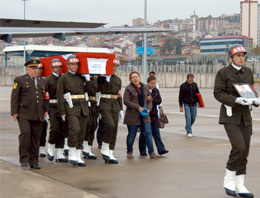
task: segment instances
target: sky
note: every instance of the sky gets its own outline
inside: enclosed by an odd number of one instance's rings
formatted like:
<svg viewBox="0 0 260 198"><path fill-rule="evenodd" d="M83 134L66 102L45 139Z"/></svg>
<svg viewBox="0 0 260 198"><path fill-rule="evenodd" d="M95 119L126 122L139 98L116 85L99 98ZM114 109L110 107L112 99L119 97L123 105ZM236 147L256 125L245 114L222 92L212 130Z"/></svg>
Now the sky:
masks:
<svg viewBox="0 0 260 198"><path fill-rule="evenodd" d="M130 26L132 25L132 19L140 18L144 18L144 5L145 0L25 0L25 18L32 20L44 20L65 21L86 22L107 23L106 27L124 25L126 24ZM153 23L159 20L174 19L176 18L183 19L189 18L193 14L195 9L196 14L200 17L205 17L209 15L216 17L226 14L231 15L236 13L240 13L240 0L147 0L147 21ZM0 18L11 18L24 19L24 0L0 0Z"/></svg>

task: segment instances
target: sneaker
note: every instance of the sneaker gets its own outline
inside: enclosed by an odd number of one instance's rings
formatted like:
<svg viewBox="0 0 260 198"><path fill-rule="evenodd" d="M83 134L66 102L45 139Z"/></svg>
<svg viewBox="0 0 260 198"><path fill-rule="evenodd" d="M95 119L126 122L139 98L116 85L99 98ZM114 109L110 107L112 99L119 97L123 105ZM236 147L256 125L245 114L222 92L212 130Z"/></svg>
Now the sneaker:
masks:
<svg viewBox="0 0 260 198"><path fill-rule="evenodd" d="M193 134L189 133L188 132L187 137L192 137L192 135Z"/></svg>

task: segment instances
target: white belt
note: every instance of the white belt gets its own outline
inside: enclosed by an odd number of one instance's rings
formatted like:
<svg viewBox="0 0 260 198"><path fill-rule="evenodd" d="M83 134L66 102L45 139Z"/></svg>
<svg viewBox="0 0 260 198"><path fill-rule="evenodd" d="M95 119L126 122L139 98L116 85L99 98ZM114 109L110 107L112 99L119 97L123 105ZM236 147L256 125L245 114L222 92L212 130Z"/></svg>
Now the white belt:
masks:
<svg viewBox="0 0 260 198"><path fill-rule="evenodd" d="M101 94L101 98L105 98L116 99L118 98L118 95L105 94Z"/></svg>
<svg viewBox="0 0 260 198"><path fill-rule="evenodd" d="M58 103L58 100L56 99L49 99L49 103L52 104Z"/></svg>
<svg viewBox="0 0 260 198"><path fill-rule="evenodd" d="M71 95L71 98L74 99L81 99L85 98L84 94L79 94L81 95Z"/></svg>

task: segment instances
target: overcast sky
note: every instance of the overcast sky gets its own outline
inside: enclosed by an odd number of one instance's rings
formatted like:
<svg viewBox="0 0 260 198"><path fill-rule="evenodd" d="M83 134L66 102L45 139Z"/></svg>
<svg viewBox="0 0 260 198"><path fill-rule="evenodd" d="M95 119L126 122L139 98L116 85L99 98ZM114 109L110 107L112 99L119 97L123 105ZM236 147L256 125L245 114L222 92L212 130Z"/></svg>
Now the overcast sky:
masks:
<svg viewBox="0 0 260 198"><path fill-rule="evenodd" d="M27 0L25 4L26 15L26 19L47 20L73 21L88 22L97 22L108 23L107 27L112 26L128 24L128 25L132 25L132 20L139 17L144 18L144 0ZM147 0L147 20L153 23L159 20L172 19L176 18L183 19L189 18L193 13L195 8L196 14L200 17L205 17L209 15L216 17L222 14L229 14L240 13L240 0ZM0 0L0 18L13 18L24 19L24 1L20 0Z"/></svg>

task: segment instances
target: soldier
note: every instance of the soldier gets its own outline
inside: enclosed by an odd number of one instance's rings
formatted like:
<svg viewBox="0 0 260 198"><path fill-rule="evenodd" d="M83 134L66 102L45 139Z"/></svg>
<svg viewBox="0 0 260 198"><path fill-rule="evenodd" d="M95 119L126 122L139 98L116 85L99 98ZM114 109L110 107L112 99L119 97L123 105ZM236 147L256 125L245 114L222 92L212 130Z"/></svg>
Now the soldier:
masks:
<svg viewBox="0 0 260 198"><path fill-rule="evenodd" d="M46 157L45 149L46 139L47 134L48 122L48 115L43 123L42 132L40 141L39 154L40 157ZM41 78L45 78L42 76L43 71L44 67L43 69L43 64L41 63L39 63L38 68L38 76L43 77Z"/></svg>
<svg viewBox="0 0 260 198"><path fill-rule="evenodd" d="M59 114L57 106L58 102L56 94L57 88L57 83L61 73L62 65L62 64L59 59L53 59L51 62L51 67L53 71L51 75L50 76L46 78L46 80L48 84L49 96L50 94L49 106L50 128L48 144L48 159L53 162L55 152L55 148L57 149L56 156L56 161L61 162L68 162L68 160L64 157L63 152L64 138L64 134L67 133L68 129L68 125L67 120L63 121Z"/></svg>
<svg viewBox="0 0 260 198"><path fill-rule="evenodd" d="M78 68L79 60L75 55L72 55L67 58L68 71L59 78L57 88L58 110L64 122L67 117L69 131L68 138L69 154L68 156L70 163L80 166L86 166L85 162L83 161L81 157L83 146L83 142L85 134L86 128L86 124L88 120L89 111L88 108L87 103L84 92L84 88L86 84L84 77L80 76L77 72Z"/></svg>
<svg viewBox="0 0 260 198"><path fill-rule="evenodd" d="M29 163L30 167L36 169L40 169L38 157L40 141L41 134L42 128L43 123L48 113L48 98L47 85L46 81L42 78L38 77L38 64L41 62L38 60L30 60L25 63L27 74L15 78L12 92L11 97L11 114L14 119L14 121L18 120L19 127L21 132L19 136L19 152L21 167L27 168Z"/></svg>
<svg viewBox="0 0 260 198"><path fill-rule="evenodd" d="M113 155L113 151L115 148L116 141L119 116L119 114L121 118L123 115L123 109L121 91L121 79L117 75L113 74L112 76L98 76L98 88L101 94L100 99L100 104L97 102L99 104L98 109L102 117L105 126L105 130L102 143L101 152L103 159L107 162L114 164L118 164L118 162ZM120 62L116 57L113 62L113 73L115 73L117 69L120 64Z"/></svg>
<svg viewBox="0 0 260 198"><path fill-rule="evenodd" d="M226 173L224 179L224 187L227 195L231 196L250 197L254 197L254 195L248 191L244 185L244 180L246 172L247 158L249 154L250 143L252 132L252 119L249 107L252 103L252 101L248 101L244 98L240 97L238 93L232 84L235 83L247 83L254 87L254 81L252 69L243 66L244 64L246 51L245 48L239 45L232 45L228 51L228 55L231 62L230 65L219 70L215 78L214 95L217 100L222 103L220 111L219 123L223 124L232 147L226 167ZM259 99L253 103L258 106L260 103Z"/></svg>
<svg viewBox="0 0 260 198"><path fill-rule="evenodd" d="M91 76L90 81L87 82L88 97L89 99L88 103L89 109L90 110L89 113L90 113L89 117L90 117L89 121L87 125L85 137L85 141L83 143L83 148L82 153L83 151L84 158L93 159L97 159L97 157L91 152L91 148L93 144L94 136L95 131L97 127L97 123L98 113L96 99L95 95L97 91L98 88L97 83L97 77L95 76Z"/></svg>

